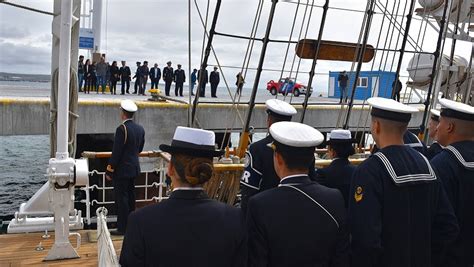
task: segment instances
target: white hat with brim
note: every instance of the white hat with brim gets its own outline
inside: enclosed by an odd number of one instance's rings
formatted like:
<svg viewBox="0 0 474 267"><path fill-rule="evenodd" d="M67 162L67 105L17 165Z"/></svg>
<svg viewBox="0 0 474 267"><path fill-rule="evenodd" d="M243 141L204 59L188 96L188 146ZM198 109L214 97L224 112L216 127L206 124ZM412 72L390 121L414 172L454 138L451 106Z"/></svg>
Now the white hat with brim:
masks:
<svg viewBox="0 0 474 267"><path fill-rule="evenodd" d="M474 107L469 105L451 100L445 99L440 99L439 102L441 105L441 111L440 116L444 117L448 117L469 121L474 121Z"/></svg>
<svg viewBox="0 0 474 267"><path fill-rule="evenodd" d="M356 141L352 138L351 133L349 130L339 129L335 129L330 132L330 137L328 141L327 142L328 144L335 143L352 143Z"/></svg>
<svg viewBox="0 0 474 267"><path fill-rule="evenodd" d="M415 113L419 111L418 109L404 104L396 101L392 99L383 98L379 97L372 97L367 100L370 106L372 106L371 114L372 116L394 121L405 122L409 122L411 118L412 113Z"/></svg>
<svg viewBox="0 0 474 267"><path fill-rule="evenodd" d="M265 103L267 111L268 112L272 115L286 117L290 117L290 118L297 113L296 109L293 106L286 102L278 99L270 99L265 102Z"/></svg>
<svg viewBox="0 0 474 267"><path fill-rule="evenodd" d="M221 150L215 150L215 136L214 132L206 130L186 127L178 126L175 131L171 145L162 144L158 147L162 150L171 154L176 153L199 157L212 157L221 156L224 152Z"/></svg>
<svg viewBox="0 0 474 267"><path fill-rule="evenodd" d="M136 112L138 109L137 105L131 100L127 99L121 101L121 108L126 111L132 113Z"/></svg>
<svg viewBox="0 0 474 267"><path fill-rule="evenodd" d="M301 147L299 148L308 147L315 147L323 142L324 137L319 131L312 127L305 124L300 123L296 122L283 121L281 122L273 123L270 127L269 131L274 140L284 145L291 147Z"/></svg>
<svg viewBox="0 0 474 267"><path fill-rule="evenodd" d="M431 109L430 111L431 115L431 118L434 120L438 121L440 116L440 110L435 109Z"/></svg>

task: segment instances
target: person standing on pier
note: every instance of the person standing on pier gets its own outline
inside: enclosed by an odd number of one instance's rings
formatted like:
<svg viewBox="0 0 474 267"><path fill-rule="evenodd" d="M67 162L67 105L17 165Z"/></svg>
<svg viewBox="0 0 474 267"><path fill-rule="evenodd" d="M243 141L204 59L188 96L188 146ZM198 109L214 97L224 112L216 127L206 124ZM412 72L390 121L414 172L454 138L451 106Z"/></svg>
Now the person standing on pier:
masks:
<svg viewBox="0 0 474 267"><path fill-rule="evenodd" d="M413 113L418 112L417 108L405 105L392 99L375 97L367 99L371 108L371 132L379 150L358 166L352 177L349 202L349 222L351 230L352 262L352 267L365 266L437 266L438 259L447 245L454 241L458 235L459 229L455 214L440 180L435 173L427 158L412 148L404 144L403 137Z"/></svg>
<svg viewBox="0 0 474 267"><path fill-rule="evenodd" d="M122 66L120 69L121 81L121 95L124 95L125 93L125 85L126 87L126 93L129 94L131 76L131 72L130 68L126 65L126 61L123 61L121 62Z"/></svg>
<svg viewBox="0 0 474 267"><path fill-rule="evenodd" d="M245 82L244 78L241 73L240 71L236 76L236 83L235 83L237 87L237 93L240 95L242 93L242 89Z"/></svg>
<svg viewBox="0 0 474 267"><path fill-rule="evenodd" d="M79 92L82 92L82 89L83 83L85 79L84 62L84 56L82 55L79 56L78 67L78 80Z"/></svg>
<svg viewBox="0 0 474 267"><path fill-rule="evenodd" d="M344 98L344 102L347 102L347 94L348 76L346 73L345 69L343 72L338 75L338 79L340 90L341 90L340 95L340 102L341 104Z"/></svg>
<svg viewBox="0 0 474 267"><path fill-rule="evenodd" d="M398 79L392 83L392 99L396 100L396 101L400 102L400 95L402 88L402 84L400 80Z"/></svg>
<svg viewBox="0 0 474 267"><path fill-rule="evenodd" d="M120 73L119 69L117 65L117 61L113 61L113 62L110 68L110 85L111 83L110 89L110 93L115 95L116 93L116 87L117 83L120 78Z"/></svg>
<svg viewBox="0 0 474 267"><path fill-rule="evenodd" d="M460 227L460 232L455 241L449 246L442 262L437 266L456 267L470 267L474 265L474 152L474 107L461 103L446 99L440 99L441 109L439 123L437 127L437 137L439 144L446 147L432 159L431 162L436 173L443 183L445 189L456 214Z"/></svg>
<svg viewBox="0 0 474 267"><path fill-rule="evenodd" d="M168 165L167 174L172 180L173 190L168 199L156 204L149 205L134 212L129 216L128 227L123 242L120 258L120 265L125 267L132 266L168 266L183 267L196 266L217 267L226 266L245 267L247 262L247 241L241 214L239 209L209 198L203 187L211 179L214 170L213 163L213 158L222 155L223 151L215 150L215 134L211 131L177 126L171 145L160 144L160 149L171 154L171 159Z"/></svg>
<svg viewBox="0 0 474 267"><path fill-rule="evenodd" d="M143 150L145 139L145 132L142 126L133 121L133 117L138 108L134 102L128 99L121 101L121 118L123 121L121 125L117 127L114 140L112 155L108 163L106 171L106 179L113 182L114 190L115 204L117 211L117 231L111 231L111 235L124 235L127 228L127 222L128 216L135 208L135 180L140 174L139 153Z"/></svg>
<svg viewBox="0 0 474 267"><path fill-rule="evenodd" d="M183 83L184 83L186 79L185 72L182 68L181 70L181 64L179 64L178 63L177 68L174 73L175 89L175 96L178 96L178 92L180 97L184 96L183 95Z"/></svg>
<svg viewBox="0 0 474 267"><path fill-rule="evenodd" d="M136 62L136 64L137 68L134 76L133 79L135 79L134 88L134 93L132 94L137 94L137 92L140 86L140 74L141 62Z"/></svg>
<svg viewBox="0 0 474 267"><path fill-rule="evenodd" d="M155 63L153 68L150 69L150 73L149 74L151 82L151 89L156 89L158 88L158 84L161 78L161 72L160 68L159 68L157 63Z"/></svg>
<svg viewBox="0 0 474 267"><path fill-rule="evenodd" d="M97 86L97 93L99 93L99 86L101 86L102 94L106 93L105 92L107 80L106 81L107 71L107 64L104 57L101 57L99 62L96 66Z"/></svg>
<svg viewBox="0 0 474 267"><path fill-rule="evenodd" d="M139 95L141 95L146 96L145 92L148 79L149 72L148 63L147 61L144 61L142 66L139 68L140 82L139 91Z"/></svg>
<svg viewBox="0 0 474 267"><path fill-rule="evenodd" d="M170 90L172 82L173 82L174 74L173 68L171 66L172 62L168 60L167 65L167 66L163 68L163 79L165 83L165 95L168 96L170 95Z"/></svg>
<svg viewBox="0 0 474 267"><path fill-rule="evenodd" d="M220 82L220 75L218 71L216 70L219 69L215 66L213 71L210 73L210 77L211 93L211 97L216 98L217 98L217 96L216 94L218 85Z"/></svg>
<svg viewBox="0 0 474 267"><path fill-rule="evenodd" d="M205 93L206 85L208 82L208 71L204 68L202 71L201 68L198 72L197 79L198 77L198 85L200 85L200 88L198 88L200 98L201 97L205 97Z"/></svg>
<svg viewBox="0 0 474 267"><path fill-rule="evenodd" d="M196 84L197 78L197 69L193 69L193 72L191 74L191 95L193 96L195 95L193 90Z"/></svg>

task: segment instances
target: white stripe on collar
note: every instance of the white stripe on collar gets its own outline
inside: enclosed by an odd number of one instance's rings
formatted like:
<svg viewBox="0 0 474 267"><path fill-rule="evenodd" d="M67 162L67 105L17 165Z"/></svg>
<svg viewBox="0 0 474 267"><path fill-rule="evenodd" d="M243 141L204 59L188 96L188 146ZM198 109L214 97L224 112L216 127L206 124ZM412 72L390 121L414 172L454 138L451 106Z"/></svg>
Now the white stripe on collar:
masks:
<svg viewBox="0 0 474 267"><path fill-rule="evenodd" d="M285 177L280 180L280 184L286 179L288 179L296 177L299 177L306 176L307 178L308 174L304 174L304 173L302 174L298 174L290 175Z"/></svg>
<svg viewBox="0 0 474 267"><path fill-rule="evenodd" d="M429 173L410 174L398 176L395 171L392 165L388 159L381 151L374 153L374 156L377 156L381 161L384 165L387 171L393 180L396 184L401 184L409 182L424 181L430 181L435 180L437 179L435 174L427 158L420 153L420 154L426 163L427 167L428 167Z"/></svg>
<svg viewBox="0 0 474 267"><path fill-rule="evenodd" d="M444 148L452 152L457 159L464 167L469 168L474 168L474 162L467 162L463 157L459 151L454 147L450 145Z"/></svg>
<svg viewBox="0 0 474 267"><path fill-rule="evenodd" d="M178 188L174 188L173 191L173 192L176 191L180 190L187 191L194 191L203 190L203 187L176 187Z"/></svg>
<svg viewBox="0 0 474 267"><path fill-rule="evenodd" d="M124 123L130 120L134 120L131 118L127 118L129 119L125 119L122 123Z"/></svg>

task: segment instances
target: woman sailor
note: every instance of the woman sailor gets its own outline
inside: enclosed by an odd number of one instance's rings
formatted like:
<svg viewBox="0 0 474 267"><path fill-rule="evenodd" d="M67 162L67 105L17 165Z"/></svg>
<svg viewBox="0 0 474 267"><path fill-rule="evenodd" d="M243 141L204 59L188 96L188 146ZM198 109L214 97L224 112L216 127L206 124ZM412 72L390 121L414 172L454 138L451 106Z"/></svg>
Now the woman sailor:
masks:
<svg viewBox="0 0 474 267"><path fill-rule="evenodd" d="M203 185L210 179L213 173L212 157L221 155L222 151L215 151L215 136L213 132L194 128L177 127L171 145L160 145L160 149L171 154L171 160L168 166L168 174L171 178L174 189L168 200L138 210L130 215L126 234L124 240L120 260L121 266L245 266L247 259L247 248L240 210L210 199L203 189Z"/></svg>
<svg viewBox="0 0 474 267"><path fill-rule="evenodd" d="M356 167L349 162L348 157L354 154L355 150L352 144L354 141L351 136L351 132L349 130L337 129L331 131L330 138L327 142L328 146L328 154L332 161L330 165L325 168L316 170L316 178L319 183L331 188L338 189L342 194L344 198L346 207L347 209L350 184L352 175Z"/></svg>

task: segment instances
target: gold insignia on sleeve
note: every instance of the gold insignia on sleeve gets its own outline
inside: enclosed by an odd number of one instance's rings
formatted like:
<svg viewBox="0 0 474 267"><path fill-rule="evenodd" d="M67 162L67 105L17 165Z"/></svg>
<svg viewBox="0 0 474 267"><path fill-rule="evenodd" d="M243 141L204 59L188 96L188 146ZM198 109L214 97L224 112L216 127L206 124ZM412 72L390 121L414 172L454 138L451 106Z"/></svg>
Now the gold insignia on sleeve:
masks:
<svg viewBox="0 0 474 267"><path fill-rule="evenodd" d="M363 191L362 187L358 186L356 189L354 196L354 198L356 202L360 202L363 198Z"/></svg>

